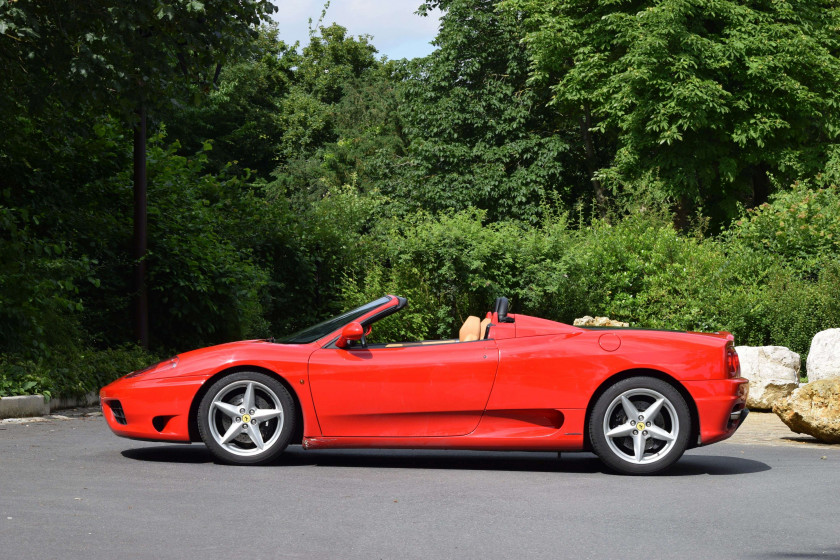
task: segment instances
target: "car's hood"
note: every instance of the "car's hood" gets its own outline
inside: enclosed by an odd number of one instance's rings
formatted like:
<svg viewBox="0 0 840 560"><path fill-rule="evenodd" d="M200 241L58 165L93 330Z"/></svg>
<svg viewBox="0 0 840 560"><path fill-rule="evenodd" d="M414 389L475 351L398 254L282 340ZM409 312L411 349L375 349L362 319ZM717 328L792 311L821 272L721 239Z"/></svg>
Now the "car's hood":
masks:
<svg viewBox="0 0 840 560"><path fill-rule="evenodd" d="M247 340L224 343L192 350L178 354L177 357L181 360L188 360L211 353L215 355L220 353L235 352L240 349L251 349L257 346L268 345L285 346L273 343L266 339L254 339L252 340Z"/></svg>
<svg viewBox="0 0 840 560"><path fill-rule="evenodd" d="M274 343L264 339L256 339L221 344L184 352L144 369L128 374L128 378L139 377L148 380L187 376L211 376L216 372L234 367L259 367L272 369L272 364L283 362L306 363L309 354L316 349L313 345L287 345Z"/></svg>

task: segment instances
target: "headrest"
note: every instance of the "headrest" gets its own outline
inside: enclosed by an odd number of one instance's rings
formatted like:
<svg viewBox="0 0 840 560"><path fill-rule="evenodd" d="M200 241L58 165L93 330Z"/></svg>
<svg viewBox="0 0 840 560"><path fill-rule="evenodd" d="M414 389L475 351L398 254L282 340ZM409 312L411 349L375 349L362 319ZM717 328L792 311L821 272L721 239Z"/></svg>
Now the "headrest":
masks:
<svg viewBox="0 0 840 560"><path fill-rule="evenodd" d="M475 316L469 316L462 326L459 332L459 342L465 342L481 340L481 320Z"/></svg>

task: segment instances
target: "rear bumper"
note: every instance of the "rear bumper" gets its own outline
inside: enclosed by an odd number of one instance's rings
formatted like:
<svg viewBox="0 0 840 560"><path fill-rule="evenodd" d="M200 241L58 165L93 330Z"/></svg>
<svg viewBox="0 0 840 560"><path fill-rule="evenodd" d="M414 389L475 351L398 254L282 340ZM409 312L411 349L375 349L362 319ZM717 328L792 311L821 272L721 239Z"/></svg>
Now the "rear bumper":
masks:
<svg viewBox="0 0 840 560"><path fill-rule="evenodd" d="M170 378L145 380L141 378L122 378L100 389L100 404L103 415L110 429L118 436L134 439L157 441L190 442L189 423L190 408L196 393L204 382L204 378Z"/></svg>
<svg viewBox="0 0 840 560"><path fill-rule="evenodd" d="M724 440L732 436L743 422L747 415L746 402L749 391L749 381L740 377L731 379L685 383L697 406L699 425L699 433L696 445L706 445Z"/></svg>

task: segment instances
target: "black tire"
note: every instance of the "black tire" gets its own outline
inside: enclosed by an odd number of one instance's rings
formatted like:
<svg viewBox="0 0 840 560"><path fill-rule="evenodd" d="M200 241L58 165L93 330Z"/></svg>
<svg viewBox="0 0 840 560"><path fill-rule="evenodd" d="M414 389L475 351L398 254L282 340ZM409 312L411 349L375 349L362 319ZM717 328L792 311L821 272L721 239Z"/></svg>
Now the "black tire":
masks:
<svg viewBox="0 0 840 560"><path fill-rule="evenodd" d="M201 439L219 461L230 464L245 465L265 464L277 458L287 446L295 428L295 403L286 387L274 377L258 372L238 372L223 377L215 381L201 400L197 414L197 425ZM247 398L251 398L251 406L245 407ZM247 395L250 387L251 395Z"/></svg>
<svg viewBox="0 0 840 560"><path fill-rule="evenodd" d="M679 460L687 447L691 431L691 419L688 405L678 390L668 383L659 379L640 376L622 380L609 387L599 398L592 409L589 419L589 437L594 451L608 468L619 473L632 475L651 474L663 471ZM656 404L657 408L650 415L647 411Z"/></svg>

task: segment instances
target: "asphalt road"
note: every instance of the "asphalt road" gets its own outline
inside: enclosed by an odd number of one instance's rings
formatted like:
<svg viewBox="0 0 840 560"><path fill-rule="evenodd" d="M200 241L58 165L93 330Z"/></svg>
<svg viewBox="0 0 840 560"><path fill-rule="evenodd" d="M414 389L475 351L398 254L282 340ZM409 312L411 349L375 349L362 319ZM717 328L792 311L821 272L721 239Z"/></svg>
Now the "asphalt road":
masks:
<svg viewBox="0 0 840 560"><path fill-rule="evenodd" d="M114 437L100 417L0 426L0 559L198 558L262 559L295 558L332 559L561 558L630 559L687 558L840 559L840 449L724 443L688 452L667 476L634 478L607 474L591 454L517 453L410 451L306 451L292 446L277 464L253 468L216 465L203 445L180 446L137 442Z"/></svg>

